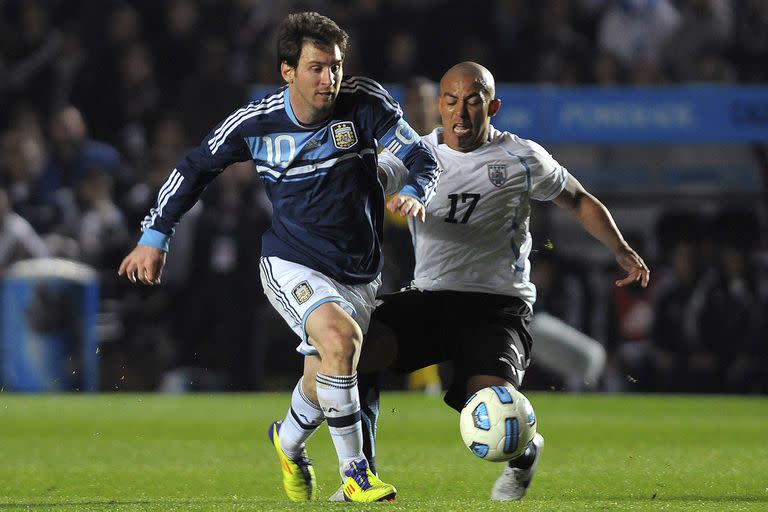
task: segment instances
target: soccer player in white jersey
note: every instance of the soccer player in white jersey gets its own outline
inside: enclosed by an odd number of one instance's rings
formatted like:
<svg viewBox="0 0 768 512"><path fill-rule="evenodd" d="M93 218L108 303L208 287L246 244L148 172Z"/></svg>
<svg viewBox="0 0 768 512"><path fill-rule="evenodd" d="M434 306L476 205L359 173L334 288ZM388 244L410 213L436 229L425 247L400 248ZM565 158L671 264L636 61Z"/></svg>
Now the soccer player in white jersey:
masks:
<svg viewBox="0 0 768 512"><path fill-rule="evenodd" d="M590 234L610 249L627 276L615 282L616 286L647 285L651 273L639 255L627 244L606 208L539 144L493 128L490 122L501 106L491 72L476 63L464 62L449 69L441 79L438 103L443 125L423 138L444 171L424 223L410 223L415 253L415 271L411 288L384 297L374 313L359 368L368 459L374 463L378 389L362 374L384 368L404 373L443 361L453 361L454 376L444 401L458 411L474 392L487 386L520 386L530 359L532 338L528 328L536 295L535 285L529 280L532 239L529 232L530 200L550 201L572 213ZM508 462L492 489L491 498L498 500L522 499L529 485L543 447L543 437L538 434L521 456ZM383 155L378 162L389 191L397 190L405 170L397 160Z"/></svg>
<svg viewBox="0 0 768 512"><path fill-rule="evenodd" d="M284 488L291 501L306 501L316 498L316 476L304 445L320 423L326 420L338 457L345 501L366 502L394 499L396 490L372 472L364 455L356 365L375 300L383 264L381 241L385 201L377 170L377 148L387 147L410 169L407 183L391 201L392 209L422 219L440 173L432 154L403 119L400 107L378 83L364 77L343 77L343 61L349 36L330 19L315 13L289 14L278 29L277 58L286 86L237 110L220 124L178 164L159 193L157 204L142 223L143 233L138 245L122 262L118 273L145 284L158 284L174 226L199 197L206 185L231 163L253 159L273 208L272 226L262 236L261 280L269 300L302 341L297 350L305 356L304 373L295 388L286 418L271 425L268 432L281 466Z"/></svg>

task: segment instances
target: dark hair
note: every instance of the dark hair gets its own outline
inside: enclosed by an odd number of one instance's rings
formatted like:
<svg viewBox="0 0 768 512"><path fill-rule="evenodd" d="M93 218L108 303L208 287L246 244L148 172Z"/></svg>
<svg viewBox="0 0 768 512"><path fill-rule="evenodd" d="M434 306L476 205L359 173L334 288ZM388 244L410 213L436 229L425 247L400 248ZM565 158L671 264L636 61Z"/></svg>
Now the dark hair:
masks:
<svg viewBox="0 0 768 512"><path fill-rule="evenodd" d="M318 47L324 49L332 49L334 45L338 45L343 59L346 52L349 38L348 34L331 19L316 12L290 13L280 24L277 37L277 51L278 69L283 61L293 67L297 66L304 41L309 40Z"/></svg>

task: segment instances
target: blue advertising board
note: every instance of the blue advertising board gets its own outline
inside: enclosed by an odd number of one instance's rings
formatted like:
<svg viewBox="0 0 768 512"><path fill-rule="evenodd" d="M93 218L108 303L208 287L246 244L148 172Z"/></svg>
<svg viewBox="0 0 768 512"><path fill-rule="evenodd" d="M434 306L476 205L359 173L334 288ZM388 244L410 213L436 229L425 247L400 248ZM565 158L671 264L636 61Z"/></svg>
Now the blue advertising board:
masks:
<svg viewBox="0 0 768 512"><path fill-rule="evenodd" d="M768 141L768 87L750 87L684 86L660 88L531 88L500 86L496 94L502 101L502 108L493 122L497 128L517 133L526 138L555 143L576 142L601 143L680 143Z"/></svg>
<svg viewBox="0 0 768 512"><path fill-rule="evenodd" d="M524 87L498 83L496 96L502 100L502 108L493 121L494 126L543 143L701 143L711 142L736 143L768 141L768 87L742 86L692 85L646 88L616 88L586 87L566 88L550 86ZM258 99L275 90L275 86L260 85L252 88L252 99ZM403 102L403 87L387 83L386 88L397 101Z"/></svg>

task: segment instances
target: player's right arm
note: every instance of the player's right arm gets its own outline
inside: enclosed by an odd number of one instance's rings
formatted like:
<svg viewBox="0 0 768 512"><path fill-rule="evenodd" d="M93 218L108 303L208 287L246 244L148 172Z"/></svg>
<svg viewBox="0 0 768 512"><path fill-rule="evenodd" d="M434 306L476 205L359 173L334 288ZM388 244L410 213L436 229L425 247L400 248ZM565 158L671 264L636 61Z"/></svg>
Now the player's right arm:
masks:
<svg viewBox="0 0 768 512"><path fill-rule="evenodd" d="M627 273L626 277L615 282L616 286L623 286L639 281L642 287L647 287L650 276L650 271L643 260L630 245L626 242L607 208L594 196L588 192L574 176L568 175L564 188L560 194L552 200L556 205L569 211L589 233L614 253L617 262Z"/></svg>
<svg viewBox="0 0 768 512"><path fill-rule="evenodd" d="M626 278L614 282L619 287L637 281L646 288L651 273L643 260L625 240L606 207L594 196L585 190L579 181L574 177L543 148L535 142L511 136L510 141L525 149L518 158L531 176L529 191L531 199L542 201L551 201L570 212L590 234L613 252L618 263L627 273Z"/></svg>
<svg viewBox="0 0 768 512"><path fill-rule="evenodd" d="M118 276L126 275L130 281L148 284L159 284L169 245L177 224L183 215L196 203L208 184L228 165L250 159L250 152L238 130L244 112L255 107L248 106L235 112L215 128L198 147L192 150L173 170L159 191L157 201L141 224L142 235L136 247L124 258L118 270Z"/></svg>

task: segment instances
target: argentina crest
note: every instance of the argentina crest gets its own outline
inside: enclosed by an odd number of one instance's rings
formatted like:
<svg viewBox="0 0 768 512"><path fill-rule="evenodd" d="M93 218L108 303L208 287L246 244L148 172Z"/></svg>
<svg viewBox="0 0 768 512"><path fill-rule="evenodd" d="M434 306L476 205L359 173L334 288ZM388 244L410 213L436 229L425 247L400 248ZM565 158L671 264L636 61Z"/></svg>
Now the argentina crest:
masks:
<svg viewBox="0 0 768 512"><path fill-rule="evenodd" d="M293 288L292 293L298 303L302 304L308 300L313 294L313 290L307 281L303 281L297 285Z"/></svg>
<svg viewBox="0 0 768 512"><path fill-rule="evenodd" d="M505 183L507 179L507 168L506 164L496 163L498 164L488 164L488 175L491 182L494 186L499 187Z"/></svg>
<svg viewBox="0 0 768 512"><path fill-rule="evenodd" d="M351 121L341 121L330 126L333 139L334 146L339 149L348 149L355 145L358 141L354 125Z"/></svg>

